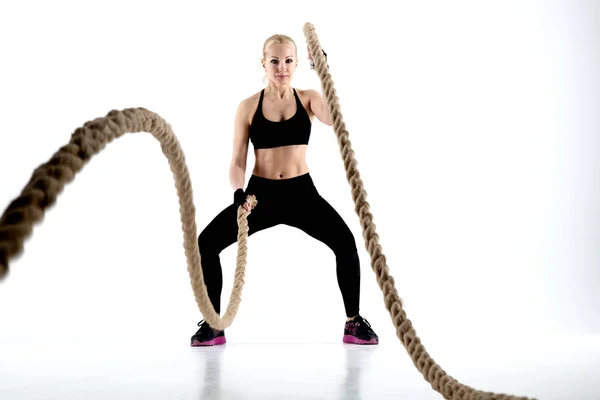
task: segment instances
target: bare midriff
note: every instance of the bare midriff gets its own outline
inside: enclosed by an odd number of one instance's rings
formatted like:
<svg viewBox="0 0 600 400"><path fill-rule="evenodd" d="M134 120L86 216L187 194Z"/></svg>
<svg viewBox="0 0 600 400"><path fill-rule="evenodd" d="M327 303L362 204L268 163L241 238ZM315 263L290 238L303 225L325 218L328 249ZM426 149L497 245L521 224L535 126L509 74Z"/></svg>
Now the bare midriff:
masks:
<svg viewBox="0 0 600 400"><path fill-rule="evenodd" d="M308 173L309 170L306 161L307 145L291 145L268 149L261 149L255 150L255 165L253 170L253 174L268 179L287 179Z"/></svg>

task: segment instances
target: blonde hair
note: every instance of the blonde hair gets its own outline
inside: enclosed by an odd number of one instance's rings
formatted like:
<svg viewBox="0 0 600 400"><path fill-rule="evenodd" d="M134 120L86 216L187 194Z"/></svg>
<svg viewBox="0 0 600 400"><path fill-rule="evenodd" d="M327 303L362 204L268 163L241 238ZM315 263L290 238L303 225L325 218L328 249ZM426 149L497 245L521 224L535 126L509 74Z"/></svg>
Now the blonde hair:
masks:
<svg viewBox="0 0 600 400"><path fill-rule="evenodd" d="M269 46L274 43L282 44L284 43L288 43L293 45L295 49L295 55L297 59L297 46L294 40L290 37L286 35L282 34L275 34L266 39L263 46L262 58L266 61L266 51ZM263 79L263 84L267 84L268 75L266 73Z"/></svg>

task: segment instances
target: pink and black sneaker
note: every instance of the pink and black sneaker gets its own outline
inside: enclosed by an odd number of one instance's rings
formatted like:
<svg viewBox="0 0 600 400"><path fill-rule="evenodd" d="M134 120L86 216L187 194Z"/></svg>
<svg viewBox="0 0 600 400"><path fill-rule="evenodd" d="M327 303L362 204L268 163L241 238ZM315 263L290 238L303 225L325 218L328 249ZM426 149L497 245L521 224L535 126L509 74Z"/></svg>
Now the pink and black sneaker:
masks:
<svg viewBox="0 0 600 400"><path fill-rule="evenodd" d="M191 337L191 346L208 346L221 345L226 343L226 340L224 332L210 327L206 321L204 319L198 323L199 328L197 332Z"/></svg>
<svg viewBox="0 0 600 400"><path fill-rule="evenodd" d="M377 334L372 330L371 326L367 320L360 316L356 316L353 320L346 322L344 330L343 342L345 343L366 345L377 344L379 343Z"/></svg>

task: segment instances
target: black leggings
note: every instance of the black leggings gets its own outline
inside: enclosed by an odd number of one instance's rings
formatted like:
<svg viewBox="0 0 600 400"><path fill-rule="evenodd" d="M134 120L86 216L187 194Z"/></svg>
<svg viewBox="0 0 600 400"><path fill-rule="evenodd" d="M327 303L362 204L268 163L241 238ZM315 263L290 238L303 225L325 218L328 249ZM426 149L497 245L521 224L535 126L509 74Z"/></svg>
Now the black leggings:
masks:
<svg viewBox="0 0 600 400"><path fill-rule="evenodd" d="M297 177L281 180L273 180L252 175L248 183L246 194L256 194L258 203L248 217L249 236L262 230L281 224L291 226L299 229L328 246L334 252L336 259L336 269L338 284L341 291L347 318L359 315L360 279L360 264L354 237L347 225L340 216L325 199L320 196L309 173ZM216 311L220 314L220 300L223 282L220 252L237 241L238 228L237 223L237 206L232 204L220 212L206 227L198 237L198 241L204 278L209 297Z"/></svg>

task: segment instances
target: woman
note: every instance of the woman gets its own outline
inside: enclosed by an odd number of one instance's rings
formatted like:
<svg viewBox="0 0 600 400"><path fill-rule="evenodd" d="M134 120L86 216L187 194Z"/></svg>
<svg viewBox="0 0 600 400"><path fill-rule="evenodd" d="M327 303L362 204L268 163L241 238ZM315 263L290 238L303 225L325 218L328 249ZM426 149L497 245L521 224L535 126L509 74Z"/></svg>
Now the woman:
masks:
<svg viewBox="0 0 600 400"><path fill-rule="evenodd" d="M343 342L358 344L378 344L378 338L367 321L359 315L360 267L355 240L351 231L336 211L320 196L313 183L305 159L312 123L315 116L324 124L333 126L326 104L320 94L313 90L297 90L289 86L298 63L296 44L290 37L277 34L267 39L263 47L262 64L268 79L267 87L241 102L236 113L233 152L229 174L234 196L233 204L221 211L199 235L198 241L204 278L210 299L216 311L220 314L220 301L222 286L221 251L238 240L237 210L240 205L252 212L248 215L249 236L262 230L281 224L297 228L327 245L336 255L337 279L344 303L347 320L344 329ZM204 321L199 322L200 329L191 338L191 346L208 346L226 343L224 332L212 328ZM244 192L246 164L249 141L253 145L255 153L255 165L247 186ZM256 195L259 204L252 210L245 199L250 194ZM302 207L293 207L300 197L302 201Z"/></svg>

